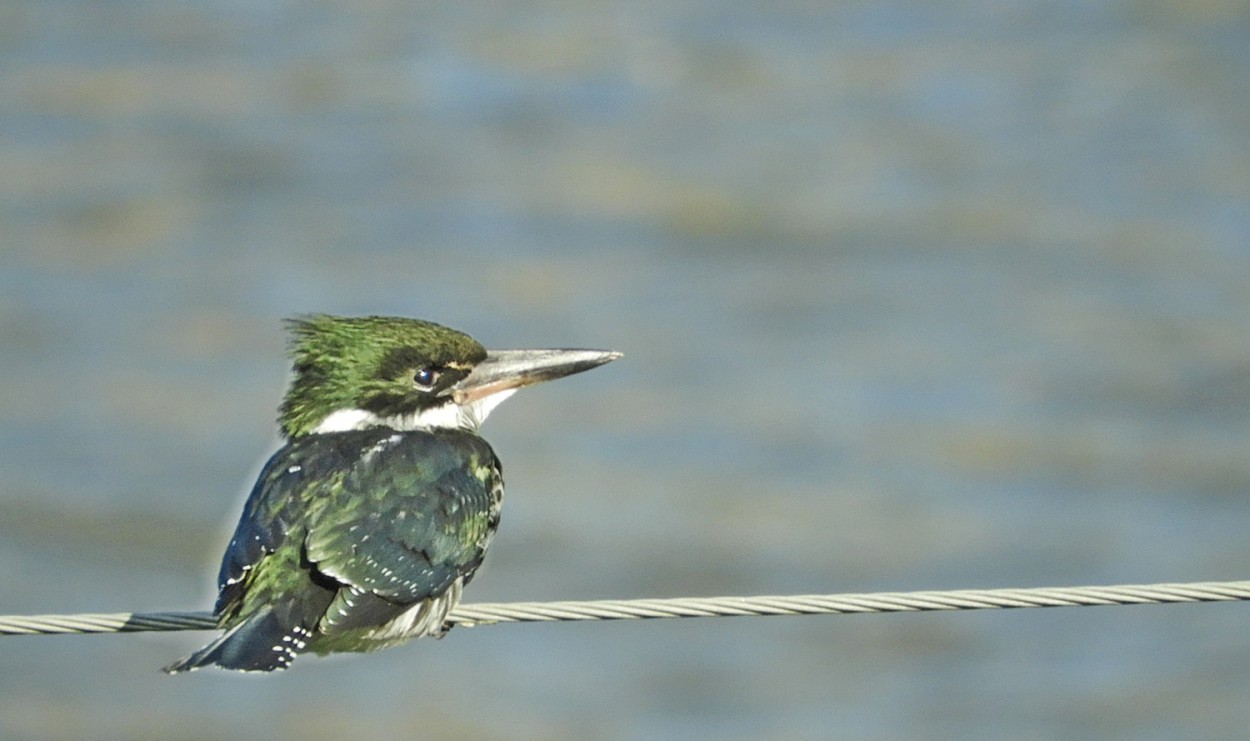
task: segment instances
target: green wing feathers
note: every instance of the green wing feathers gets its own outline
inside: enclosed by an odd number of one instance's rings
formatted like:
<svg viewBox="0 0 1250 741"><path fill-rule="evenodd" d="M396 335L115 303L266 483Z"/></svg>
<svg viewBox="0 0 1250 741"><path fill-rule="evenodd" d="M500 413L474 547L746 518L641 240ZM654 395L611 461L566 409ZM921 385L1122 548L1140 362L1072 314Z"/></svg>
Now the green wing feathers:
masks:
<svg viewBox="0 0 1250 741"><path fill-rule="evenodd" d="M460 431L402 432L379 428L307 436L293 440L271 458L251 495L222 564L217 615L226 635L169 669L179 671L213 663L235 669L266 670L285 667L300 651L372 650L381 634L390 644L415 635L376 630L412 610L449 609L481 563L498 523L503 490L499 463L489 445L479 437ZM422 620L416 634L441 632L441 621ZM275 652L288 658L275 663Z"/></svg>
<svg viewBox="0 0 1250 741"><path fill-rule="evenodd" d="M305 543L307 559L318 571L339 581L395 601L409 603L440 594L456 578L469 576L477 568L497 524L502 486L498 480L498 465L488 445L478 437L461 433L394 433L379 440L339 482L317 500L309 514Z"/></svg>

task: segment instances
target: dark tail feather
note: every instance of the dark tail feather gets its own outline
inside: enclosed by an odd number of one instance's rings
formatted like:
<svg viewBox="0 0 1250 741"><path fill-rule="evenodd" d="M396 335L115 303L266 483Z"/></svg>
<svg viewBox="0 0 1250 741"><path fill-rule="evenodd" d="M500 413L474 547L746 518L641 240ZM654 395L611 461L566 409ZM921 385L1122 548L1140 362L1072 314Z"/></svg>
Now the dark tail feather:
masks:
<svg viewBox="0 0 1250 741"><path fill-rule="evenodd" d="M204 666L216 665L226 669L241 671L267 672L287 668L302 649L309 635L308 631L298 626L291 628L283 626L271 608L267 608L234 627L214 641L187 657L164 668L170 674L194 670Z"/></svg>

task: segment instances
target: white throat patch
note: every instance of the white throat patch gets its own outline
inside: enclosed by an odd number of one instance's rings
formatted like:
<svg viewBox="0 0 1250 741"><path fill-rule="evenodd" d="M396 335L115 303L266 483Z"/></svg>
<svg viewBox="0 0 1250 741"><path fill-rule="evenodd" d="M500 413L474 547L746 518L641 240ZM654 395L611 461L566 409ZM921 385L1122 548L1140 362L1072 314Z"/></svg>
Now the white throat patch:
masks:
<svg viewBox="0 0 1250 741"><path fill-rule="evenodd" d="M476 431L492 410L500 403L514 393L516 389L506 389L462 406L450 400L441 405L411 414L382 417L365 410L354 408L336 410L327 416L312 430L312 434L366 429L379 426L402 431L445 429L456 429Z"/></svg>

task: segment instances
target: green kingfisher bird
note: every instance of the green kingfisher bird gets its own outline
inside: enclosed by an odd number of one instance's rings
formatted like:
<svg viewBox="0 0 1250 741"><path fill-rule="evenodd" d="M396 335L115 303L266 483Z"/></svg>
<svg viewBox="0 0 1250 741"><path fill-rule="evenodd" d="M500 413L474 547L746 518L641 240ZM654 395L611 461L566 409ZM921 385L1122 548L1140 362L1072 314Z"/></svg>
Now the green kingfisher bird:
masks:
<svg viewBox="0 0 1250 741"><path fill-rule="evenodd" d="M580 349L488 350L466 334L431 322L405 318L314 315L290 320L293 379L278 412L284 444L267 462L255 483L221 564L215 613L222 636L166 669L170 674L212 665L239 671L269 671L287 668L299 654L370 651L425 636L442 636L448 629L447 617L481 563L499 523L503 486L500 461L477 429L493 408L519 388L591 369L620 357L618 352Z"/></svg>

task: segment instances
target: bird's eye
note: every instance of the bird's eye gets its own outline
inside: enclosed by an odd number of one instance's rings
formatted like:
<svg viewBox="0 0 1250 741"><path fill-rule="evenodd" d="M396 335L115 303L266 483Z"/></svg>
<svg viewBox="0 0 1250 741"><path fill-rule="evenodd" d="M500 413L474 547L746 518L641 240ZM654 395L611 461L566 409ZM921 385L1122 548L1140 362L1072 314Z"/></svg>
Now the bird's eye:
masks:
<svg viewBox="0 0 1250 741"><path fill-rule="evenodd" d="M440 374L438 370L427 367L423 367L417 369L414 373L413 380L416 387L420 389L427 390L432 389L437 382Z"/></svg>

